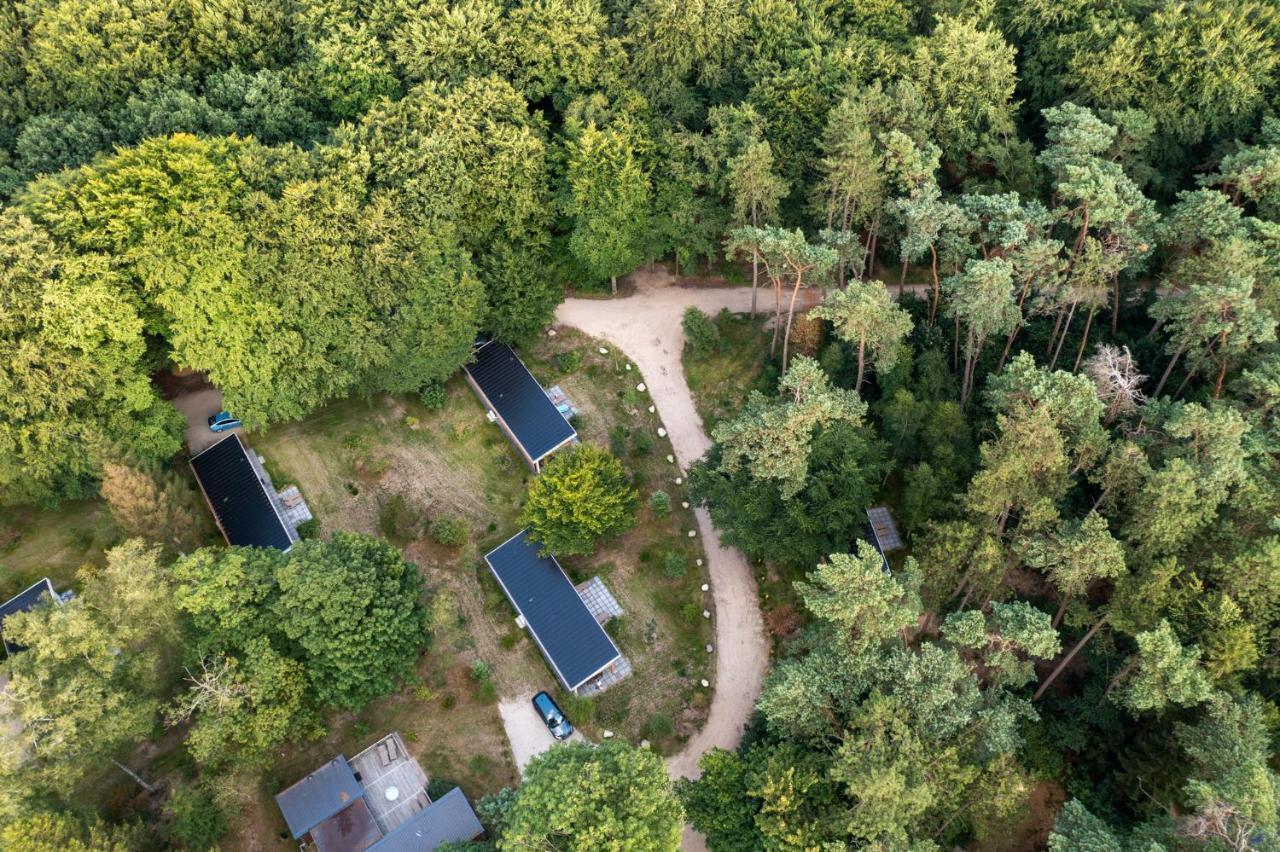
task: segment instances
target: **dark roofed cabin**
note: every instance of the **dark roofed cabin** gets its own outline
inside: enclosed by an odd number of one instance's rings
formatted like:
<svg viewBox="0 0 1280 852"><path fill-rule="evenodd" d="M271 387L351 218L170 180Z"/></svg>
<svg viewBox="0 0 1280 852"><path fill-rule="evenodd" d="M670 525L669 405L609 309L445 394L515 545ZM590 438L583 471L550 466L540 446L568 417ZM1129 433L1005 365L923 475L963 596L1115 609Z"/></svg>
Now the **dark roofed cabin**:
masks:
<svg viewBox="0 0 1280 852"><path fill-rule="evenodd" d="M285 523L263 480L238 435L234 433L191 458L191 465L199 485L221 531L229 544L239 546L273 547L287 551L292 547L296 535Z"/></svg>
<svg viewBox="0 0 1280 852"><path fill-rule="evenodd" d="M553 557L540 555L538 545L526 539L526 531L522 531L485 556L486 562L565 689L574 694L598 676L618 663L621 658L619 650L591 613L565 572Z"/></svg>
<svg viewBox="0 0 1280 852"><path fill-rule="evenodd" d="M464 371L469 384L492 414L494 420L515 446L531 469L538 473L543 460L559 449L577 442L578 435L547 395L545 390L510 347L500 341L490 341L476 348L474 363L465 366Z"/></svg>
<svg viewBox="0 0 1280 852"><path fill-rule="evenodd" d="M70 592L59 595L55 590L51 580L45 577L0 605L0 636L3 636L4 620L13 615L31 610L47 600L60 604L72 597ZM5 636L3 643L6 656L10 656L24 649L24 647L11 642Z"/></svg>

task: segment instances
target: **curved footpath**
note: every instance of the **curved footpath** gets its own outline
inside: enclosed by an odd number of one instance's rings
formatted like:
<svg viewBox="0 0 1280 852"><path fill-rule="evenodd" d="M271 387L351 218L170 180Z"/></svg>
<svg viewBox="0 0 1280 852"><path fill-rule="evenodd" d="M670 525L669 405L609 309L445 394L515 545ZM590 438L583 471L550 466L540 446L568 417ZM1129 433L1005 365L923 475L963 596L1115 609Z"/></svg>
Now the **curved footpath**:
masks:
<svg viewBox="0 0 1280 852"><path fill-rule="evenodd" d="M703 456L712 444L698 415L681 366L684 336L680 320L685 309L693 305L712 315L724 308L741 313L750 309L750 288L703 288L667 287L643 290L623 299L567 299L557 309L557 321L613 343L638 367L667 431L682 471ZM697 778L699 756L715 747L730 749L737 747L769 666L770 648L763 628L755 579L742 551L721 545L706 510L700 507L695 514L706 557L715 608L715 688L707 722L679 753L667 759L671 777Z"/></svg>
<svg viewBox="0 0 1280 852"><path fill-rule="evenodd" d="M674 286L642 287L630 296L612 299L566 299L556 311L556 321L613 343L638 367L670 438L680 468L685 470L712 446L695 407L681 364L684 336L680 318L687 307L694 306L713 316L724 308L740 314L750 310L750 287L695 288ZM770 663L770 647L763 627L755 579L743 552L722 545L705 509L699 507L695 513L708 565L716 616L715 629L716 652L715 690L707 722L667 764L672 778L698 778L700 756L714 748L736 749L751 714ZM689 851L706 849L701 835L686 827L683 846ZM758 310L769 314L771 291L765 286L759 292ZM811 308L818 294L805 290L796 309ZM929 288L918 285L907 288L920 294Z"/></svg>

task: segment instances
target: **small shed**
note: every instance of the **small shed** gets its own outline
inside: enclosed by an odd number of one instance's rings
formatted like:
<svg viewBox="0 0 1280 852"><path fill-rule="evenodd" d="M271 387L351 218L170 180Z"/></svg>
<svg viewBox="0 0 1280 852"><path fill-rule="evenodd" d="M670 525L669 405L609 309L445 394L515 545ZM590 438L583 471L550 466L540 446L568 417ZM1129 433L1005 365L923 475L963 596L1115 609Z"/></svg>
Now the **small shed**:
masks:
<svg viewBox="0 0 1280 852"><path fill-rule="evenodd" d="M538 472L543 461L555 451L578 442L577 433L526 366L509 346L499 341L488 341L476 348L474 362L465 366L464 371L468 382L501 430L505 433L531 469Z"/></svg>
<svg viewBox="0 0 1280 852"><path fill-rule="evenodd" d="M203 495L224 537L230 545L264 547L274 547L287 552L297 540L296 530L285 522L278 497L266 473L242 442L238 434L234 433L191 458L191 465Z"/></svg>
<svg viewBox="0 0 1280 852"><path fill-rule="evenodd" d="M47 600L57 604L65 603L72 595L71 591L58 595L50 578L45 577L0 605L0 638L4 633L4 620L13 615L31 610ZM11 642L4 636L3 643L6 657L23 650L23 646Z"/></svg>
<svg viewBox="0 0 1280 852"><path fill-rule="evenodd" d="M340 755L275 796L276 800L294 839L301 839L317 826L350 806L361 797L363 789L345 757Z"/></svg>
<svg viewBox="0 0 1280 852"><path fill-rule="evenodd" d="M576 694L597 678L617 667L622 659L621 653L584 602L578 591L554 557L541 555L538 544L527 540L527 530L520 532L485 556L486 563L565 689Z"/></svg>
<svg viewBox="0 0 1280 852"><path fill-rule="evenodd" d="M890 572L890 565L886 554L904 548L901 537L888 507L882 506L866 509L867 523L866 528L868 540L873 544L882 557L883 566L886 573Z"/></svg>

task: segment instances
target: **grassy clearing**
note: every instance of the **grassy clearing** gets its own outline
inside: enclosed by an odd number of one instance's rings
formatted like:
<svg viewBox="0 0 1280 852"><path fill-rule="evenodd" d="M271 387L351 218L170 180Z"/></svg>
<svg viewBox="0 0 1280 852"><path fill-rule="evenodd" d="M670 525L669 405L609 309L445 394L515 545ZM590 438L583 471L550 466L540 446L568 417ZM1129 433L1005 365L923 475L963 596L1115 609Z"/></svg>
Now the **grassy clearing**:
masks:
<svg viewBox="0 0 1280 852"><path fill-rule="evenodd" d="M334 717L324 741L295 745L282 752L227 848L285 847L282 822L269 796L341 751L351 755L387 730L400 730L430 776L455 780L473 798L517 782L517 774L496 707L496 698L554 687L555 679L526 633L515 626L513 611L482 561L482 554L517 532L519 512L530 473L459 375L447 384L447 401L440 411L429 411L413 398L383 396L337 403L304 420L248 436L248 443L264 456L277 485L298 483L319 523L318 536L349 529L388 537L421 569L434 603L444 615L419 669L418 682L355 715ZM629 469L643 502L637 527L591 556L562 561L575 583L600 574L627 614L608 628L635 669L633 677L596 699L578 700L555 691L577 725L592 739L608 729L632 740L648 739L659 752L674 752L704 721L711 698L699 681L714 679L704 646L712 637L711 622L701 614L710 601L699 588L706 581L700 542L686 535L694 526L667 440L656 435L661 422L637 384L643 380L618 352L600 353L601 343L571 330L564 330L521 352L543 385L560 384L581 412L574 423L583 439L611 447ZM670 495L673 510L659 518L649 508L650 493L659 487ZM472 673L478 660L489 669L484 679Z"/></svg>
<svg viewBox="0 0 1280 852"><path fill-rule="evenodd" d="M43 511L29 507L7 507L0 523L0 600L5 600L45 576L49 576L60 590L71 584L78 569L85 564L100 561L104 551L117 541L119 534L105 504L99 499L69 502L55 510Z"/></svg>
<svg viewBox="0 0 1280 852"><path fill-rule="evenodd" d="M770 333L765 328L768 318L762 314L754 318L722 312L712 319L720 333L721 348L703 355L686 350L683 359L684 372L698 412L708 433L720 422L738 414L751 390L767 391L777 379L777 370L768 355Z"/></svg>

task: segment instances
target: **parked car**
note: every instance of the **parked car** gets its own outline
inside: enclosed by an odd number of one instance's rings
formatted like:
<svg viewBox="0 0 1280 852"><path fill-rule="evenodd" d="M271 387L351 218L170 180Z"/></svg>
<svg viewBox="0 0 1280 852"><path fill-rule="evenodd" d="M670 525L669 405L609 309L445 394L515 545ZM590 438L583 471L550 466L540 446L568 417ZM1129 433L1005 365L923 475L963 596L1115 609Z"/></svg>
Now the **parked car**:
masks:
<svg viewBox="0 0 1280 852"><path fill-rule="evenodd" d="M534 696L532 700L534 706L554 737L558 740L564 740L573 733L573 728L551 696L545 691L541 691Z"/></svg>
<svg viewBox="0 0 1280 852"><path fill-rule="evenodd" d="M226 411L219 411L218 413L208 418L208 424L211 431L217 433L226 431L242 426L241 421L231 415Z"/></svg>

